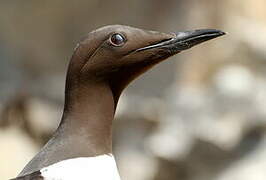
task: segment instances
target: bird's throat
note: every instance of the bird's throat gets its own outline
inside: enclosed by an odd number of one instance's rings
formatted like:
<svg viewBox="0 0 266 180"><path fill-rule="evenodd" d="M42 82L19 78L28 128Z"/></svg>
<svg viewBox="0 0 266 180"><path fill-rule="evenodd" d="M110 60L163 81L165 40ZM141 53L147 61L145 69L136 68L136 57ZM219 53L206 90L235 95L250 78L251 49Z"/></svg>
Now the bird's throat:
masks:
<svg viewBox="0 0 266 180"><path fill-rule="evenodd" d="M114 118L115 110L115 104L112 91L107 83L99 82L85 82L87 83L80 84L78 88L72 89L65 93L71 94L66 99L68 106L64 108L64 113L58 131L65 136L73 137L77 137L77 140L83 139L83 143L87 145L87 151L98 155L102 153L111 153L112 135L112 122Z"/></svg>

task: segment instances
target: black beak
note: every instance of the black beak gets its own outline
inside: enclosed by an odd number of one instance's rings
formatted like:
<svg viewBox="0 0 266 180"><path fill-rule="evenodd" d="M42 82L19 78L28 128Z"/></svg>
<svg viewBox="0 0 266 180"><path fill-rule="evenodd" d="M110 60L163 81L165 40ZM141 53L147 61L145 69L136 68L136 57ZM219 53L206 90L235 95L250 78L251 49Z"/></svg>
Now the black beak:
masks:
<svg viewBox="0 0 266 180"><path fill-rule="evenodd" d="M209 40L220 36L225 35L225 33L219 30L211 29L200 29L202 30L187 31L174 33L175 35L176 36L170 39L167 39L155 44L141 48L137 50L138 52L150 49L158 48L161 49L165 49L170 50L173 54L190 48L196 45Z"/></svg>

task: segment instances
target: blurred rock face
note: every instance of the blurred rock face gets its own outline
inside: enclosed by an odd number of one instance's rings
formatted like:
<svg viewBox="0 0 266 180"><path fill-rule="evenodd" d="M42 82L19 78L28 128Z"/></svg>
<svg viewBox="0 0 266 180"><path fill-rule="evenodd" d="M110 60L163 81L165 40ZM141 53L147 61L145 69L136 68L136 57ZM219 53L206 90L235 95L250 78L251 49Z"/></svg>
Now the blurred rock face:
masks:
<svg viewBox="0 0 266 180"><path fill-rule="evenodd" d="M266 35L265 11L266 2L262 0L253 1L227 0L221 2L217 0L186 0L153 1L129 0L103 1L99 0L67 2L63 1L16 1L2 2L0 8L1 12L0 21L2 29L0 35L0 177L6 179L16 176L26 163L48 139L60 121L64 96L63 92L67 64L75 45L83 34L103 25L110 24L124 24L162 31L172 31L203 28L216 28L229 32L225 37L198 47L174 57L149 72L133 83L123 95L118 107L117 118L114 123L114 150L123 179L154 180L176 179L189 180L259 180L266 179L264 171L266 167L265 139L266 115L266 75L265 71L266 61L265 49Z"/></svg>
<svg viewBox="0 0 266 180"><path fill-rule="evenodd" d="M1 130L0 139L1 149L0 160L1 158L0 169L1 179L8 179L17 174L25 164L26 163L37 153L39 148L34 143L31 138L27 137L25 133L18 129L13 127L11 128L3 129Z"/></svg>

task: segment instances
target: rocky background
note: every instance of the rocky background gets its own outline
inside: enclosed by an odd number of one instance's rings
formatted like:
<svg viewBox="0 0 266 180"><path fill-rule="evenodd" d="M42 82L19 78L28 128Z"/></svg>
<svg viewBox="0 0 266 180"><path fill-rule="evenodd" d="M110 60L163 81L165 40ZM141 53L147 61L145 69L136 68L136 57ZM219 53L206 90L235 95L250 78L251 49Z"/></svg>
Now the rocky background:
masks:
<svg viewBox="0 0 266 180"><path fill-rule="evenodd" d="M114 0L110 1L98 0L53 1L27 0L0 1L0 151L0 180L15 177L47 140L58 124L61 117L66 68L70 57L77 42L86 33L101 26L109 24L123 24L166 32L204 28L216 28L229 32L226 36L204 44L171 58L147 73L128 87L120 101L114 127L114 150L122 178L128 180L266 180L266 18L266 0L260 0L163 0Z"/></svg>

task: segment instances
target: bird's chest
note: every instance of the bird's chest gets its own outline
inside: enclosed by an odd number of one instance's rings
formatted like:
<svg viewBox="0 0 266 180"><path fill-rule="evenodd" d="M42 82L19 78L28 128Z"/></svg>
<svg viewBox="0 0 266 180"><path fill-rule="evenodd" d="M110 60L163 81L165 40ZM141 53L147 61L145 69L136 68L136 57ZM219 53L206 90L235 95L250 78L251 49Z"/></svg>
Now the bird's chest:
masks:
<svg viewBox="0 0 266 180"><path fill-rule="evenodd" d="M120 179L116 164L114 157L111 155L100 155L102 156L90 157L84 157L65 160L54 164L40 170L42 176L44 180L120 180Z"/></svg>

